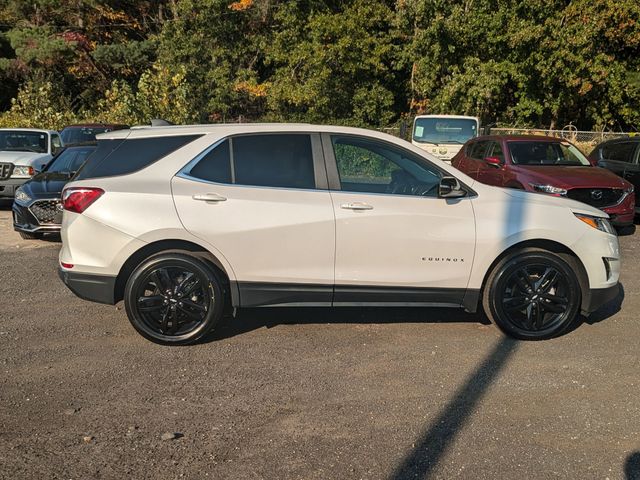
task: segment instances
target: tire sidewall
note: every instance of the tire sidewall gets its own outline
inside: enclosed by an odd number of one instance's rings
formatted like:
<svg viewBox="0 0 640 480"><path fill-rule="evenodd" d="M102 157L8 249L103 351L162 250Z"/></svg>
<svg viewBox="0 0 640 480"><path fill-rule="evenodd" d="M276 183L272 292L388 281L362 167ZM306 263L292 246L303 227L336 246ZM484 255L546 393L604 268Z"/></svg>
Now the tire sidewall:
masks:
<svg viewBox="0 0 640 480"><path fill-rule="evenodd" d="M164 345L184 345L194 343L212 330L221 319L224 306L224 298L220 280L214 269L198 258L189 255L172 253L157 255L141 263L131 274L126 284L124 297L125 309L130 322L137 332L152 342ZM214 306L210 303L208 312L202 324L192 331L179 336L163 335L152 331L139 316L134 306L137 302L137 290L149 271L158 268L169 266L186 267L197 272L207 279L207 288Z"/></svg>

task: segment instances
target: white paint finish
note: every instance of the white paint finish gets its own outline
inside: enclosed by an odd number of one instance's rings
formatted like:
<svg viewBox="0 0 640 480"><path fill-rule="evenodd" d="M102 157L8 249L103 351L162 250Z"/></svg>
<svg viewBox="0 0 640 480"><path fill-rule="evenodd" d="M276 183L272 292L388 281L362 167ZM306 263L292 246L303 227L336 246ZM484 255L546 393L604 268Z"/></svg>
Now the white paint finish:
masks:
<svg viewBox="0 0 640 480"><path fill-rule="evenodd" d="M337 283L417 286L464 287L468 278L470 288L480 288L490 265L506 248L525 240L546 239L560 243L576 253L587 271L591 288L603 288L616 283L620 262L614 262L612 279L606 280L602 257L619 258L617 237L597 231L576 219L573 212L606 217L604 213L585 204L546 195L506 190L477 183L456 169L403 140L378 132L352 128L308 125L247 124L235 125L142 128L101 134L101 138L202 134L200 138L146 168L129 175L75 182L68 186L101 187L107 192L81 216L65 212L62 231L63 247L60 256L62 261L76 264L74 271L101 274L115 274L130 255L148 242L166 239L183 239L199 244L216 255L232 278L241 281L333 283L335 259ZM477 197L454 201L404 196L334 193L336 219L329 192L217 185L172 177L196 155L221 138L237 134L271 132L323 132L360 135L394 144L423 156L476 191ZM421 258L465 258L465 267L447 262L440 266L423 265ZM227 201L212 204L192 199L192 195L214 193L227 197ZM374 209L354 211L339 208L342 203L369 203ZM336 233L340 241L335 252Z"/></svg>
<svg viewBox="0 0 640 480"><path fill-rule="evenodd" d="M336 221L336 280L337 284L462 288L466 288L473 262L475 229L474 215L469 198L450 200L402 195L332 192L335 207ZM342 208L342 204L361 203L370 205L373 209L356 211Z"/></svg>
<svg viewBox="0 0 640 480"><path fill-rule="evenodd" d="M330 197L328 191L319 191L222 185L212 184L178 177L172 181L175 202L180 218L188 231L220 250L232 266L239 280L271 282L332 284L334 280L334 255L335 221ZM226 201L215 203L194 200L193 195L213 194L224 196Z"/></svg>

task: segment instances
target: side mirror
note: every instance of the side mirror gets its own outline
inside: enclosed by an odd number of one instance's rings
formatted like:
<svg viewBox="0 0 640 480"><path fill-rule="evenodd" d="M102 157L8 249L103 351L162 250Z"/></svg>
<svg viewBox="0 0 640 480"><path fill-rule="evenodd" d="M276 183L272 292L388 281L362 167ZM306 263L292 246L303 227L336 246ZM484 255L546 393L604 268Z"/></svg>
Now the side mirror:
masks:
<svg viewBox="0 0 640 480"><path fill-rule="evenodd" d="M589 163L590 161L591 166L597 167L599 163L597 159L593 157L588 157Z"/></svg>
<svg viewBox="0 0 640 480"><path fill-rule="evenodd" d="M446 176L441 178L438 189L438 198L458 198L466 196L467 192L461 187L457 179L453 177Z"/></svg>
<svg viewBox="0 0 640 480"><path fill-rule="evenodd" d="M490 157L485 157L484 160L488 165L493 166L499 168L502 166L503 162L497 157L492 156Z"/></svg>

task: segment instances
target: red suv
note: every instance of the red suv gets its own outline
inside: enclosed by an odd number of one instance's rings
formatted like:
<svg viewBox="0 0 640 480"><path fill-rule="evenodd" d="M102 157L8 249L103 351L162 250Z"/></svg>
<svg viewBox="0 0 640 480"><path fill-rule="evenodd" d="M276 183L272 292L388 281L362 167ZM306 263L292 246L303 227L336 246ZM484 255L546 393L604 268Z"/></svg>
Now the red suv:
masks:
<svg viewBox="0 0 640 480"><path fill-rule="evenodd" d="M624 227L633 224L635 209L635 198L633 185L609 171L592 165L576 146L565 140L557 138L540 136L481 136L468 141L460 151L452 160L452 165L482 183L492 185L563 196L591 205L604 211L610 215L612 223L617 227Z"/></svg>

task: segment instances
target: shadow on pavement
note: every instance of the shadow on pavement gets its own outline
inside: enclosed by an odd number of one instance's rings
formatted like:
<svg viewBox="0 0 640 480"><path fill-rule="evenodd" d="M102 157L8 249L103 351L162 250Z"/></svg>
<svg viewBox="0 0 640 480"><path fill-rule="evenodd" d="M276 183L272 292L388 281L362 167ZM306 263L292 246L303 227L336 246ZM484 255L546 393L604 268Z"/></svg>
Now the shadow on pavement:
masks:
<svg viewBox="0 0 640 480"><path fill-rule="evenodd" d="M624 468L625 480L640 480L640 451L636 451L629 455L626 460Z"/></svg>
<svg viewBox="0 0 640 480"><path fill-rule="evenodd" d="M451 400L428 428L415 443L415 447L406 455L390 478L396 480L411 478L428 478L431 473L475 410L482 398L516 351L518 347L518 341L504 336L495 346L485 359L467 379L465 383L451 396Z"/></svg>
<svg viewBox="0 0 640 480"><path fill-rule="evenodd" d="M388 307L281 307L264 308L240 309L235 318L229 316L224 318L219 328L212 334L203 339L202 343L206 343L232 337L265 327L272 328L281 325L327 324L378 324L401 323L477 323L486 324L490 323L483 313L469 314L460 309L448 308Z"/></svg>

